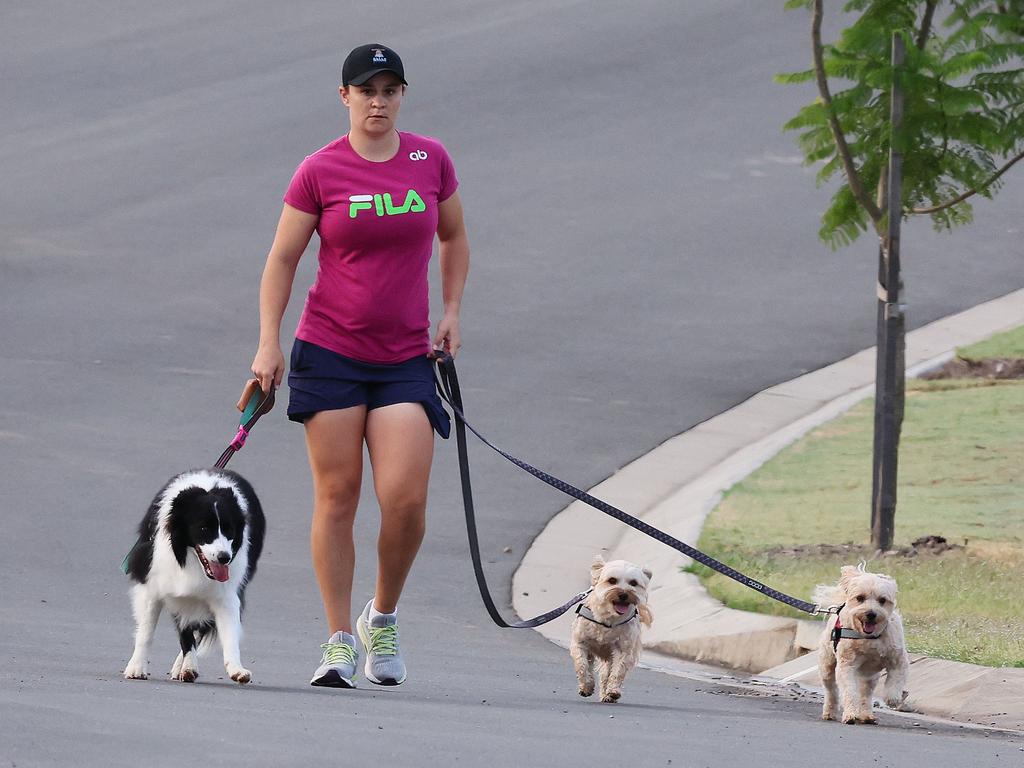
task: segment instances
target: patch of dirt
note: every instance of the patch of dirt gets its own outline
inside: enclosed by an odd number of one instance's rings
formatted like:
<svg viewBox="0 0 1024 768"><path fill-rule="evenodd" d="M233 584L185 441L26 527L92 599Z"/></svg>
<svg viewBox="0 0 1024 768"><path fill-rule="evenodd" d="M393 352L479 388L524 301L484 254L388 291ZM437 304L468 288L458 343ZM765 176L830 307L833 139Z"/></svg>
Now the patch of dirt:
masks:
<svg viewBox="0 0 1024 768"><path fill-rule="evenodd" d="M860 544L847 543L843 544L826 544L800 545L776 547L766 550L765 555L798 558L809 556L824 556L845 558L853 562L870 557L873 553L870 547Z"/></svg>
<svg viewBox="0 0 1024 768"><path fill-rule="evenodd" d="M1024 358L988 358L980 360L972 360L956 357L937 369L923 374L919 378L925 380L957 379L968 378L1003 379L1024 379Z"/></svg>
<svg viewBox="0 0 1024 768"><path fill-rule="evenodd" d="M866 545L849 543L841 544L822 544L779 547L766 551L766 555L799 558L810 556L825 556L842 559L850 565L862 560L869 560L881 557L896 557L913 558L922 555L940 555L965 549L964 545L949 543L946 538L936 535L927 535L914 540L910 545L884 552L879 552Z"/></svg>
<svg viewBox="0 0 1024 768"><path fill-rule="evenodd" d="M935 535L928 535L914 540L909 547L901 549L898 553L908 557L915 557L921 554L939 555L954 551L961 551L965 549L965 545L949 543L944 537Z"/></svg>

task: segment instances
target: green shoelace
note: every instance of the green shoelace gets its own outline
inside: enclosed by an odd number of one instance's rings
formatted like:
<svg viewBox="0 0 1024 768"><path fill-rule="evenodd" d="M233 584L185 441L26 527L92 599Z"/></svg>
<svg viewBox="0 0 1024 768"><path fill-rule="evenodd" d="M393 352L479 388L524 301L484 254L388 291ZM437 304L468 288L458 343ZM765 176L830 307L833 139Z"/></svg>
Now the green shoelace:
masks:
<svg viewBox="0 0 1024 768"><path fill-rule="evenodd" d="M342 643L324 643L320 645L324 652L323 657L323 663L327 663L332 665L336 665L340 663L355 664L355 650L352 646Z"/></svg>
<svg viewBox="0 0 1024 768"><path fill-rule="evenodd" d="M384 656L394 656L397 652L397 645L398 641L396 624L382 627L368 627L370 639L370 646L368 653Z"/></svg>

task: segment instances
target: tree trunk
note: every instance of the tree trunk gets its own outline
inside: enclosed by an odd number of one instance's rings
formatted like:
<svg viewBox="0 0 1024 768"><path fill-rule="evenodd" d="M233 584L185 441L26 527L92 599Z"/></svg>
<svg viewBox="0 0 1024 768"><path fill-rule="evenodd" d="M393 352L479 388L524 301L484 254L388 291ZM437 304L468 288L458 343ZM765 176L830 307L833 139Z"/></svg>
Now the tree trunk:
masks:
<svg viewBox="0 0 1024 768"><path fill-rule="evenodd" d="M904 58L903 39L895 33L892 42L892 59L895 72L891 98L891 135L887 190L887 232L879 250L875 421L871 529L871 544L878 550L885 551L892 548L897 494L898 449L905 402L905 317L900 295L903 287L900 272L900 226L902 218L902 156L898 146L897 134L902 121L903 93L897 74Z"/></svg>

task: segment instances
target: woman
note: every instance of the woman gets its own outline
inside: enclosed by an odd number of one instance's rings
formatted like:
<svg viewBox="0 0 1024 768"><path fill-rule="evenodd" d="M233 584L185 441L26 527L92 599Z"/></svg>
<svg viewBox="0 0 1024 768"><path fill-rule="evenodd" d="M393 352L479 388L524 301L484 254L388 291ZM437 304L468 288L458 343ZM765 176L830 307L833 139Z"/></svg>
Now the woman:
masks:
<svg viewBox="0 0 1024 768"><path fill-rule="evenodd" d="M349 113L350 132L308 157L299 166L284 197L284 206L260 286L260 343L251 369L263 388L281 381L284 369L279 326L290 295L297 263L315 229L320 237L319 268L299 323L290 361L288 416L304 424L314 489L310 548L330 632L311 685L353 688L359 655L352 632L351 597L354 563L353 524L360 492L363 442L367 444L381 516L376 589L355 622L365 653L364 675L373 683L398 686L407 678L397 634L397 604L424 533L427 488L433 453L433 431L447 438L450 424L434 388L431 354L440 348L454 356L460 347L459 310L470 258L455 170L443 146L434 139L395 130L406 83L401 58L387 46L376 44L356 47L344 61L340 96ZM444 315L430 338L427 271L435 234L439 239Z"/></svg>

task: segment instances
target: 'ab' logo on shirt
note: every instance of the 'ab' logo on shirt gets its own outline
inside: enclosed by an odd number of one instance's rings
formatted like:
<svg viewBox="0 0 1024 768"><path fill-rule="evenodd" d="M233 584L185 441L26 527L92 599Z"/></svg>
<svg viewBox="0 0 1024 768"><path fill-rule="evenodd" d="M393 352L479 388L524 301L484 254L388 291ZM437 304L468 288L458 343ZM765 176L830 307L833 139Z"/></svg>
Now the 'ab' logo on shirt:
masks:
<svg viewBox="0 0 1024 768"><path fill-rule="evenodd" d="M415 190L409 189L404 202L401 206L395 206L390 193L376 194L353 195L349 197L350 202L349 213L350 218L357 218L360 211L369 210L374 210L378 217L420 212L426 209L425 203Z"/></svg>

